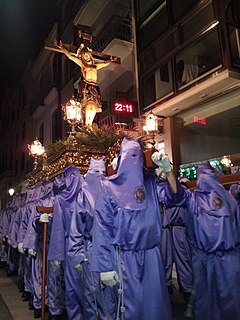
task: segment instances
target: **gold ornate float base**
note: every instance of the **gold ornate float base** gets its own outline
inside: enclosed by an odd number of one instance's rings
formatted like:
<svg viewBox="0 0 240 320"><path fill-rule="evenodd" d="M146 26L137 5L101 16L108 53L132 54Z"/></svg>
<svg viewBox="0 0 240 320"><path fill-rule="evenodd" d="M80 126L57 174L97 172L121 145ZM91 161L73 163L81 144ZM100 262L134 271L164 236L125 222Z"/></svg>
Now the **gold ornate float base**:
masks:
<svg viewBox="0 0 240 320"><path fill-rule="evenodd" d="M42 161L36 169L29 173L27 177L29 185L33 185L40 181L50 179L61 174L64 168L72 165L77 167L83 175L87 172L90 162L91 156L96 158L100 157L105 156L106 162L106 166L110 165L110 164L116 153L119 148L119 144L109 148L101 148L85 146L79 146L75 144L63 145L58 151L55 155L48 158L43 158Z"/></svg>

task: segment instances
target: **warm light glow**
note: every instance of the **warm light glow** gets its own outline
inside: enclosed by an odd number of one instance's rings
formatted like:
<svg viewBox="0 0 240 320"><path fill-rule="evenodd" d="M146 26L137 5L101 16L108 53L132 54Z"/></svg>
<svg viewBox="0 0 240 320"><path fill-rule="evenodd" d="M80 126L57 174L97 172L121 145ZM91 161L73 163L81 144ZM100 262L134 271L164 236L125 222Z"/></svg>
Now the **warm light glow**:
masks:
<svg viewBox="0 0 240 320"><path fill-rule="evenodd" d="M64 112L64 116L65 120L69 122L70 124L74 124L78 123L82 121L82 115L81 104L76 98L72 97L62 108Z"/></svg>
<svg viewBox="0 0 240 320"><path fill-rule="evenodd" d="M230 167L232 165L231 162L231 161L228 157L224 156L221 160L221 162L220 160L221 164L227 167Z"/></svg>
<svg viewBox="0 0 240 320"><path fill-rule="evenodd" d="M88 126L92 126L92 124L96 114L96 103L95 105L94 101L88 101L85 107L85 125Z"/></svg>
<svg viewBox="0 0 240 320"><path fill-rule="evenodd" d="M15 190L12 188L10 188L9 191L8 191L10 196L12 196L14 194Z"/></svg>
<svg viewBox="0 0 240 320"><path fill-rule="evenodd" d="M40 141L39 141L37 137L31 144L32 145L28 145L28 147L30 155L35 156L40 156L44 154L45 150L45 149L42 145Z"/></svg>
<svg viewBox="0 0 240 320"><path fill-rule="evenodd" d="M145 131L150 132L157 132L158 130L158 118L159 117L155 116L151 111L146 118L145 122L145 126L143 127Z"/></svg>

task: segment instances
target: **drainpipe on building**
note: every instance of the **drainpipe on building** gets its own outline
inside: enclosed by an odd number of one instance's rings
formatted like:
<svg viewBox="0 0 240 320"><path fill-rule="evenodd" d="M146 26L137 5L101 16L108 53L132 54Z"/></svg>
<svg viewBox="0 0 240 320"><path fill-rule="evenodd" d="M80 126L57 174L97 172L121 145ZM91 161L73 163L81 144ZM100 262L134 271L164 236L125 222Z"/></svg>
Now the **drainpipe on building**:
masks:
<svg viewBox="0 0 240 320"><path fill-rule="evenodd" d="M134 5L134 0L130 0L130 10L131 14L132 32L133 51L133 67L135 79L135 95L134 99L136 97L138 108L138 118L140 118L141 114L140 102L139 97L139 84L138 67L137 48L136 28L135 16Z"/></svg>

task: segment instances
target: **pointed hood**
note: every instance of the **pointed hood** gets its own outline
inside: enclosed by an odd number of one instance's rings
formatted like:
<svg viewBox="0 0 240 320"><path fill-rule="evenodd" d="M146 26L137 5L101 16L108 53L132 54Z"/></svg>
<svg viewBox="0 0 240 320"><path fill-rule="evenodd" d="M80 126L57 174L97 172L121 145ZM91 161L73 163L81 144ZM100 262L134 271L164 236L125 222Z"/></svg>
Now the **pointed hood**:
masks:
<svg viewBox="0 0 240 320"><path fill-rule="evenodd" d="M121 206L127 209L137 210L141 210L147 208L146 199L146 191L144 186L143 169L143 156L141 148L139 143L135 140L131 140L124 138L121 144L116 171L116 174L109 178L109 184L111 192L113 193Z"/></svg>

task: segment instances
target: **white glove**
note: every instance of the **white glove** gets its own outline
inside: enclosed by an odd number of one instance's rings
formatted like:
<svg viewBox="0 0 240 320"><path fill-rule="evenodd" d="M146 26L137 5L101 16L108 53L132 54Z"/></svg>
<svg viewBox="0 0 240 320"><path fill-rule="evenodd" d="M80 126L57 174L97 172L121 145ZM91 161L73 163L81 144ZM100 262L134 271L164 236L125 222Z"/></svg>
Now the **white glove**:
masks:
<svg viewBox="0 0 240 320"><path fill-rule="evenodd" d="M22 254L24 254L25 253L23 249L23 243L21 242L22 243L18 243L18 251Z"/></svg>
<svg viewBox="0 0 240 320"><path fill-rule="evenodd" d="M52 261L53 265L58 268L61 266L61 261L57 260L53 260L55 261Z"/></svg>
<svg viewBox="0 0 240 320"><path fill-rule="evenodd" d="M105 284L107 286L113 287L114 286L119 282L120 282L119 278L116 272L114 271L110 271L112 272L101 272L100 274L100 278L104 285Z"/></svg>
<svg viewBox="0 0 240 320"><path fill-rule="evenodd" d="M49 218L50 218L49 214L45 213L41 214L39 221L43 223L48 223L49 222Z"/></svg>
<svg viewBox="0 0 240 320"><path fill-rule="evenodd" d="M79 264L74 265L74 269L75 268L80 271L82 272L83 268L81 263L77 263Z"/></svg>
<svg viewBox="0 0 240 320"><path fill-rule="evenodd" d="M32 249L30 249L28 250L28 254L30 254L30 255L35 257L36 255L36 251Z"/></svg>
<svg viewBox="0 0 240 320"><path fill-rule="evenodd" d="M172 171L172 165L170 163L169 159L167 155L163 155L162 153L158 152L154 152L151 157L153 162L157 165L162 168L163 172L166 173Z"/></svg>
<svg viewBox="0 0 240 320"><path fill-rule="evenodd" d="M118 156L117 156L112 160L111 164L114 171L116 170L118 161Z"/></svg>

